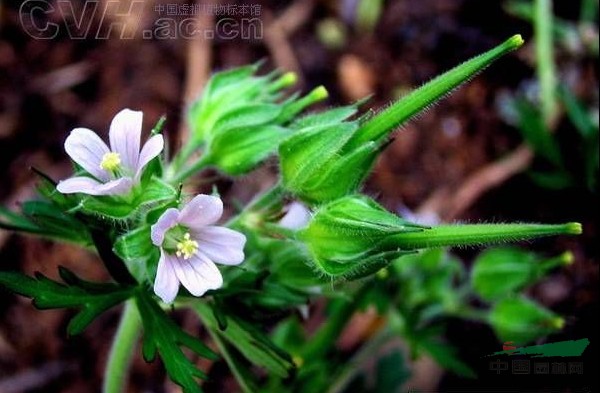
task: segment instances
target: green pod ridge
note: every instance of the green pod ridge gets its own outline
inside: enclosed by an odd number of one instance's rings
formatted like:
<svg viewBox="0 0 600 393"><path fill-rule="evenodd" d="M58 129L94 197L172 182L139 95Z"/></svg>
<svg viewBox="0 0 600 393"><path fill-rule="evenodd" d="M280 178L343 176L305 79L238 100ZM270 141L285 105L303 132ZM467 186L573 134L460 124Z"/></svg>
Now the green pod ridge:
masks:
<svg viewBox="0 0 600 393"><path fill-rule="evenodd" d="M521 46L524 41L520 35L514 35L498 46L471 59L435 78L421 87L413 91L367 121L363 125L350 142L348 148L352 149L368 141L380 141L385 138L399 126L443 97L473 77L499 58Z"/></svg>
<svg viewBox="0 0 600 393"><path fill-rule="evenodd" d="M534 224L510 223L508 224L490 224L440 225L418 233L399 234L387 240L392 244L406 250L416 250L428 248L443 247L478 246L478 245L520 241L555 235L577 235L582 233L581 223L553 224Z"/></svg>
<svg viewBox="0 0 600 393"><path fill-rule="evenodd" d="M362 183L373 164L380 150L380 148L373 142L369 142L360 148L338 159L337 157L330 160L321 169L323 173L320 177L314 178L312 183L308 181L298 194L303 200L314 203L326 200L332 200L342 195L354 192ZM357 173L358 168L366 170Z"/></svg>
<svg viewBox="0 0 600 393"><path fill-rule="evenodd" d="M366 196L351 195L332 202L321 207L312 218L308 226L297 235L305 243L316 267L319 271L329 276L350 279L359 278L377 271L405 252L394 247L382 247L383 240L393 235L404 232L421 231L422 227L410 223L387 211Z"/></svg>
<svg viewBox="0 0 600 393"><path fill-rule="evenodd" d="M346 120L356 114L358 110L357 105L347 105L349 106L344 106L327 110L322 112L312 113L301 117L291 123L290 127L294 129L303 129L303 128L321 125L325 125L338 124Z"/></svg>

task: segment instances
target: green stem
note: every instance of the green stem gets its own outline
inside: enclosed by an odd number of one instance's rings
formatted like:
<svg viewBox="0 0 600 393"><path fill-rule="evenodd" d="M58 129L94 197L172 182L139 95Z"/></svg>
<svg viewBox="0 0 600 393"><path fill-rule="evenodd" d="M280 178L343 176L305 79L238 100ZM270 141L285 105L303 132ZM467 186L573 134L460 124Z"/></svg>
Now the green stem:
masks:
<svg viewBox="0 0 600 393"><path fill-rule="evenodd" d="M551 126L556 116L556 74L554 62L553 44L552 27L553 23L552 4L551 0L535 0L534 18L535 48L537 65L536 66L537 76L540 87L540 95L541 111L546 125Z"/></svg>
<svg viewBox="0 0 600 393"><path fill-rule="evenodd" d="M375 116L364 124L348 143L349 149L360 146L370 141L379 142L400 125L447 94L504 55L518 48L524 43L521 35L515 35L496 47L467 61L430 81L421 87L415 90Z"/></svg>
<svg viewBox="0 0 600 393"><path fill-rule="evenodd" d="M576 235L581 233L581 223L567 223L557 225L535 224L483 224L461 225L442 225L419 232L409 232L397 234L387 239L386 243L404 250L412 250L428 248L460 246L471 246L484 244L526 240L540 237L565 234L570 235Z"/></svg>
<svg viewBox="0 0 600 393"><path fill-rule="evenodd" d="M252 214L261 214L261 212L267 212L277 205L281 203L285 194L282 184L278 182L271 188L251 201L241 213L231 219L226 225L227 226L233 228L238 227L242 223L249 227L255 228L256 227L262 225L262 222L254 222L258 219L260 221L260 217L256 218L252 218Z"/></svg>
<svg viewBox="0 0 600 393"><path fill-rule="evenodd" d="M328 315L325 323L310 339L307 344L303 349L301 357L309 362L313 359L317 359L327 354L352 316L364 297L370 290L374 284L373 279L362 286L353 297L353 301L344 301L332 310L331 315Z"/></svg>
<svg viewBox="0 0 600 393"><path fill-rule="evenodd" d="M328 388L327 393L338 393L343 392L348 385L359 372L363 371L363 365L375 359L380 349L393 338L397 336L388 328L382 328L376 335L363 345L360 349L344 366L344 368L332 382L329 389Z"/></svg>
<svg viewBox="0 0 600 393"><path fill-rule="evenodd" d="M205 168L211 164L211 160L208 154L204 154L193 164L186 169L180 172L175 173L170 181L172 184L176 185L182 182L189 177L200 171Z"/></svg>
<svg viewBox="0 0 600 393"><path fill-rule="evenodd" d="M286 239L296 239L297 231L292 229L286 228L276 224L267 222L263 224L265 235L273 237L278 237Z"/></svg>
<svg viewBox="0 0 600 393"><path fill-rule="evenodd" d="M111 347L104 374L103 393L121 393L125 392L128 379L128 374L132 359L135 352L134 350L139 338L141 330L141 321L135 304L133 300L128 300L125 304L119 325Z"/></svg>

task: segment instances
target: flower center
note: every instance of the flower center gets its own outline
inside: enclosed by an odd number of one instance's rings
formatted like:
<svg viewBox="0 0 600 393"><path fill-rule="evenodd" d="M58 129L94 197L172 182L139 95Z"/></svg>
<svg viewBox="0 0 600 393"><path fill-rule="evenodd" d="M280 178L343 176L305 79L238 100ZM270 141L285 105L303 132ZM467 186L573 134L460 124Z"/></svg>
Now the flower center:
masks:
<svg viewBox="0 0 600 393"><path fill-rule="evenodd" d="M103 155L100 165L101 169L105 170L109 172L113 172L117 171L120 167L121 161L119 153L112 152L108 152Z"/></svg>
<svg viewBox="0 0 600 393"><path fill-rule="evenodd" d="M177 249L176 254L178 257L182 257L186 260L191 258L198 250L198 242L191 239L190 237L190 233L186 232L183 239L176 244Z"/></svg>

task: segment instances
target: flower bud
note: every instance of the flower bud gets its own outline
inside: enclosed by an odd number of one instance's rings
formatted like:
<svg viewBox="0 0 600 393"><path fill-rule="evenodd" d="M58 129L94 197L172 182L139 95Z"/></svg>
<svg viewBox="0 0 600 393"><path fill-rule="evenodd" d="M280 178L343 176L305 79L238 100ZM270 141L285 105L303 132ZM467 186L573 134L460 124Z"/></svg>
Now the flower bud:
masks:
<svg viewBox="0 0 600 393"><path fill-rule="evenodd" d="M513 247L501 247L487 250L480 254L474 264L471 277L471 281L474 289L479 296L486 300L497 300L509 296L534 283L555 267L572 263L573 256L570 252L566 252L554 258L544 260L533 253Z"/></svg>
<svg viewBox="0 0 600 393"><path fill-rule="evenodd" d="M407 222L395 215L387 211L367 197L359 196L347 196L323 206L313 217L307 228L299 232L300 239L304 241L308 248L317 269L327 275L335 277L356 278L374 273L405 252L393 246L383 246L384 241L389 237L400 233L422 231L421 227Z"/></svg>
<svg viewBox="0 0 600 393"><path fill-rule="evenodd" d="M260 65L253 65L216 73L209 81L203 93L191 107L189 113L189 120L191 129L190 140L174 160L170 175L176 183L181 181L206 165L213 165L229 175L240 175L249 171L275 151L289 130L285 127L291 118L308 106L325 98L327 94L321 86L303 97L293 96L283 99L283 90L296 82L297 76L293 73L280 74L276 72L263 76L254 75ZM203 156L184 170L187 160L204 144Z"/></svg>
<svg viewBox="0 0 600 393"><path fill-rule="evenodd" d="M549 310L526 298L509 298L501 301L494 306L489 316L490 323L499 339L503 342L511 341L517 344L523 345L536 339L558 331L564 326L564 319Z"/></svg>

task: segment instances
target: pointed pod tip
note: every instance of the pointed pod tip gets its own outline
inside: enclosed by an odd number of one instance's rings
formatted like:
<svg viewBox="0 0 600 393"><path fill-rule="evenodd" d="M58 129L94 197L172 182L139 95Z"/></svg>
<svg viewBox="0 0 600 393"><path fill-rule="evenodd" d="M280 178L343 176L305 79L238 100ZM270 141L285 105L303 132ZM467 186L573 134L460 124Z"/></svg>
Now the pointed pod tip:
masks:
<svg viewBox="0 0 600 393"><path fill-rule="evenodd" d="M554 328L558 330L562 330L563 329L565 325L565 321L563 318L559 317L555 317L550 321L550 325Z"/></svg>
<svg viewBox="0 0 600 393"><path fill-rule="evenodd" d="M574 262L574 256L572 252L568 251L567 251L560 255L560 259L564 266L572 265Z"/></svg>
<svg viewBox="0 0 600 393"><path fill-rule="evenodd" d="M316 101L320 101L325 99L329 96L328 92L324 86L319 86L313 90L310 94L311 97Z"/></svg>
<svg viewBox="0 0 600 393"><path fill-rule="evenodd" d="M583 232L581 223L575 222L571 222L564 225L566 234L576 235L580 235Z"/></svg>
<svg viewBox="0 0 600 393"><path fill-rule="evenodd" d="M506 42L510 48L512 51L512 49L516 49L520 47L524 44L524 40L520 34L516 34L509 38Z"/></svg>
<svg viewBox="0 0 600 393"><path fill-rule="evenodd" d="M288 72L281 76L282 83L287 87L287 86L291 86L297 83L298 79L298 75L294 72Z"/></svg>

